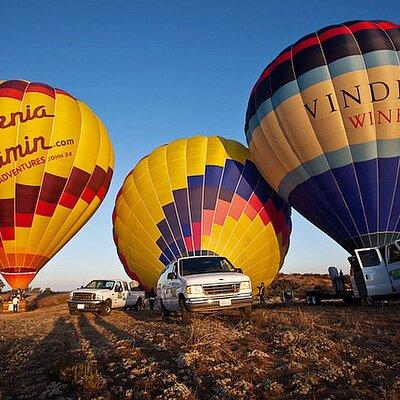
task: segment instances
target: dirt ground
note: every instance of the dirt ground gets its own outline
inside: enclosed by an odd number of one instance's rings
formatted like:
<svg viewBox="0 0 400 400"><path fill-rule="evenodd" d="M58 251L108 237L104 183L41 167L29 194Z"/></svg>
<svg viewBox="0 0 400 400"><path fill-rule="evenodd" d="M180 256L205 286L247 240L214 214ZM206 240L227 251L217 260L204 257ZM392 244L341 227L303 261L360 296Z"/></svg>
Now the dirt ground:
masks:
<svg viewBox="0 0 400 400"><path fill-rule="evenodd" d="M194 319L190 326L182 326L178 316L165 323L159 311L114 311L109 318L91 314L70 317L64 303L17 315L0 315L0 399L247 399L399 399L400 387L400 328L400 305L377 305L373 307L349 306L338 304L313 307L304 305L276 305L254 310L250 321L243 320L237 313L204 316Z"/></svg>

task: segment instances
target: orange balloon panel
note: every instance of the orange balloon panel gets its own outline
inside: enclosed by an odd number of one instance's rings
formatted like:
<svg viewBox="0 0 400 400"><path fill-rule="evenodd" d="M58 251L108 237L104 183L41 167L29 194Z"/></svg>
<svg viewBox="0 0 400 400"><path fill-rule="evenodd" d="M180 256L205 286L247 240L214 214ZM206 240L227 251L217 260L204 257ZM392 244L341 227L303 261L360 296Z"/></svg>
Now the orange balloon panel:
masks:
<svg viewBox="0 0 400 400"><path fill-rule="evenodd" d="M49 261L87 221L99 206L108 190L113 172L113 151L106 129L100 120L85 104L63 91L40 83L34 83L18 80L0 81L0 272L12 288L26 288L39 270Z"/></svg>
<svg viewBox="0 0 400 400"><path fill-rule="evenodd" d="M182 256L216 254L227 257L236 267L241 267L251 278L254 284L264 281L267 286L274 278L281 267L288 248L291 225L290 218L290 208L271 188L262 177L250 158L249 150L236 141L215 137L198 136L185 139L180 139L158 148L141 160L127 177L117 197L113 216L114 238L119 256L129 276L139 281L143 287L155 287L159 275L164 266Z"/></svg>

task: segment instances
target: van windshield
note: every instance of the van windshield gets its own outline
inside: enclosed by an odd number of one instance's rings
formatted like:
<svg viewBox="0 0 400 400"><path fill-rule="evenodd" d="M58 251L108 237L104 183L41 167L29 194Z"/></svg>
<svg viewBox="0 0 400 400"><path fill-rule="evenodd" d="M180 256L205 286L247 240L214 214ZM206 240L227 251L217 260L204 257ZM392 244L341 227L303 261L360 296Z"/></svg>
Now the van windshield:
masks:
<svg viewBox="0 0 400 400"><path fill-rule="evenodd" d="M95 289L107 289L112 290L114 286L115 281L99 280L92 280L88 285L87 283L86 288Z"/></svg>
<svg viewBox="0 0 400 400"><path fill-rule="evenodd" d="M226 258L220 257L195 257L191 258L183 259L180 261L182 274L184 276L198 274L216 273L223 272L235 272L236 270L232 265Z"/></svg>

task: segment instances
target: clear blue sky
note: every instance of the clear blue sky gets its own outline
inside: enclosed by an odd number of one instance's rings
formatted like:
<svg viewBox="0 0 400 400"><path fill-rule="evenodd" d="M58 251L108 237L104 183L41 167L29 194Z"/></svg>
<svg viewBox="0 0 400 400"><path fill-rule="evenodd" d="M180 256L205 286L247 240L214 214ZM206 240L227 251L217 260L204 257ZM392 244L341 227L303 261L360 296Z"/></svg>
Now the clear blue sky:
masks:
<svg viewBox="0 0 400 400"><path fill-rule="evenodd" d="M106 200L89 222L41 271L32 284L36 286L64 289L74 288L94 277L126 276L116 254L111 233L111 217L115 196L125 177L139 159L160 145L178 137L199 134L216 134L245 143L243 125L249 92L264 67L280 51L303 35L327 25L355 19L385 19L398 21L400 4L396 1L168 1L4 1L0 3L1 24L0 29L1 67L0 79L23 79L42 82L64 89L88 104L106 124L115 149L116 161L114 178ZM337 265L347 270L347 253L320 231L294 212L291 245L283 270L287 272L325 272L328 265Z"/></svg>

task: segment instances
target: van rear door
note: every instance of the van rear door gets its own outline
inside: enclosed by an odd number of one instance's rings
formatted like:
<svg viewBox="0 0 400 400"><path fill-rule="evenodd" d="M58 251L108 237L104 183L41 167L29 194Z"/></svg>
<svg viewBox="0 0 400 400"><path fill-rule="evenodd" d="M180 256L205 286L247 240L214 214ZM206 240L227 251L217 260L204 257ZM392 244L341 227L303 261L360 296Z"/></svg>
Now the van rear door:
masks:
<svg viewBox="0 0 400 400"><path fill-rule="evenodd" d="M396 241L396 242L391 244L386 247L386 254L387 266L388 272L392 282L393 287L395 291L400 293L400 241Z"/></svg>
<svg viewBox="0 0 400 400"><path fill-rule="evenodd" d="M380 252L377 248L366 248L355 250L356 255L362 270L365 280L367 292L367 296L387 295L393 293L393 289L391 280L383 258Z"/></svg>

